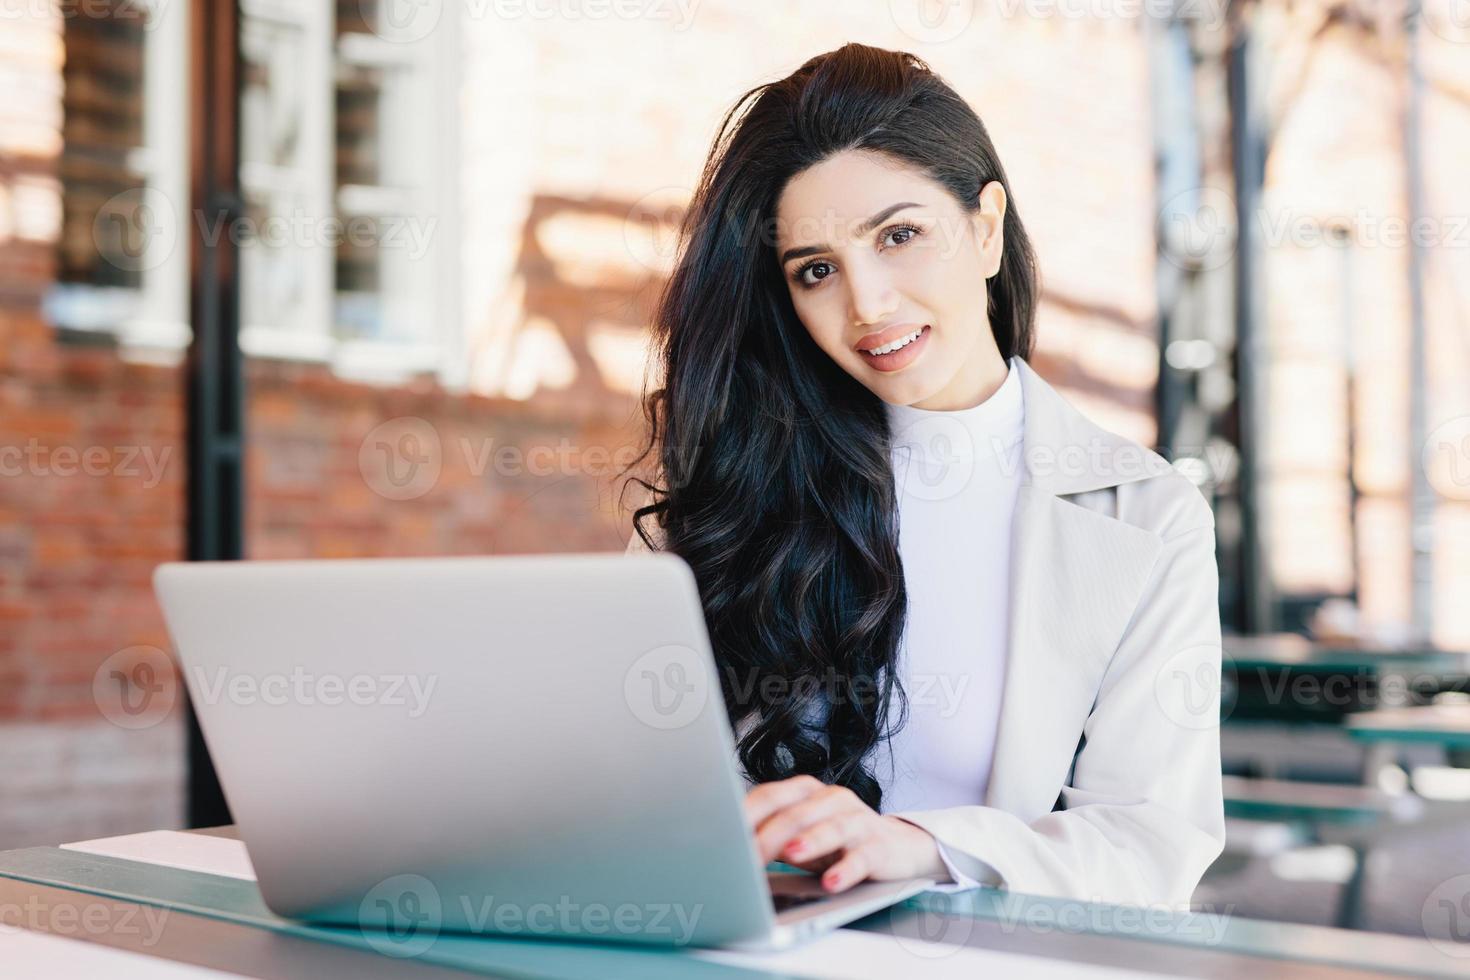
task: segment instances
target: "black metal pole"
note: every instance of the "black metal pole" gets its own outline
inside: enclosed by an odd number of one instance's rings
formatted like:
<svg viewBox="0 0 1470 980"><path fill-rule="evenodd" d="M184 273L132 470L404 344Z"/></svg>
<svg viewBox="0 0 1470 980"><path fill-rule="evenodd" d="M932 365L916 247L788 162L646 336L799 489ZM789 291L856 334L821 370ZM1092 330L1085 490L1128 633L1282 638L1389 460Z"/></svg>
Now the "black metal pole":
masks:
<svg viewBox="0 0 1470 980"><path fill-rule="evenodd" d="M1239 466L1239 502L1241 517L1241 597L1240 620L1248 633L1270 632L1276 627L1275 602L1264 551L1260 469L1260 443L1264 388L1262 377L1266 352L1262 334L1264 321L1257 216L1259 212L1267 151L1260 72L1258 22L1250 9L1244 9L1230 50L1229 83L1232 152L1237 205L1236 300L1236 359Z"/></svg>
<svg viewBox="0 0 1470 980"><path fill-rule="evenodd" d="M190 8L190 50L192 81L190 103L191 198L188 221L191 267L191 310L192 338L186 362L188 463L187 518L187 557L191 560L229 560L243 558L243 451L244 429L242 358L238 343L239 305L238 254L229 234L205 238L198 230L222 216L232 222L240 215L238 112L238 11L234 0L192 0ZM188 747L187 824L194 827L231 823L231 817L192 706L186 710Z"/></svg>

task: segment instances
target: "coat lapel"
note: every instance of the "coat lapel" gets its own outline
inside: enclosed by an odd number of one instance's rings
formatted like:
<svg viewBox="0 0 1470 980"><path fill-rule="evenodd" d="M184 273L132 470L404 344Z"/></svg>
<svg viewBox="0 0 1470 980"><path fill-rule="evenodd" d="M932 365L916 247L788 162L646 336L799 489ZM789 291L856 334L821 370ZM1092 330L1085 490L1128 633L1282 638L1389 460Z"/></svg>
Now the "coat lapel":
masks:
<svg viewBox="0 0 1470 980"><path fill-rule="evenodd" d="M1163 458L1088 421L1019 358L1023 396L1023 473L1013 520L1007 663L995 749L985 803L1031 819L1051 810L1071 767L1085 721L1110 658L1124 632L1162 547L1158 535L1083 504L1080 496L1167 471Z"/></svg>

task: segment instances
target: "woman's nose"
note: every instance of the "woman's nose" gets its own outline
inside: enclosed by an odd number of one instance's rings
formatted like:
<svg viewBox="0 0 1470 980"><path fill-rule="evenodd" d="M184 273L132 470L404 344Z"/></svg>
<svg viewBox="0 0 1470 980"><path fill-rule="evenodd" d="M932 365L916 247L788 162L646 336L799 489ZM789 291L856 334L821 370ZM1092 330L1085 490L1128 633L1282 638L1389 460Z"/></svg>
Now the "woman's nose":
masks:
<svg viewBox="0 0 1470 980"><path fill-rule="evenodd" d="M855 325L863 326L880 322L897 310L897 292L886 278L880 274L859 272L849 275L850 318Z"/></svg>

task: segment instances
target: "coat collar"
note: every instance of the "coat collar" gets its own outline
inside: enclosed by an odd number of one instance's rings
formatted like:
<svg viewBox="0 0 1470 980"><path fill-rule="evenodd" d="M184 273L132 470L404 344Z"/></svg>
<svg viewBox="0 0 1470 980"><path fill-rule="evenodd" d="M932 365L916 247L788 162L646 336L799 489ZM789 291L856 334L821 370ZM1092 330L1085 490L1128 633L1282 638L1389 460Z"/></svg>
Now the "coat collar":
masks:
<svg viewBox="0 0 1470 980"><path fill-rule="evenodd" d="M1052 810L1069 778L1085 725L1104 674L1141 597L1163 545L1158 534L1118 518L1114 501L1083 505L1069 496L1131 483L1168 470L1168 464L1156 454L1087 420L1019 358L1024 402L1023 445L1025 467L1012 526L1007 665L986 803L1032 820Z"/></svg>
<svg viewBox="0 0 1470 980"><path fill-rule="evenodd" d="M1022 358L1014 358L1022 382L1025 477L1024 482L1055 495L1075 494L1110 487L1162 474L1171 468L1163 458L1137 443L1099 427L1069 403Z"/></svg>

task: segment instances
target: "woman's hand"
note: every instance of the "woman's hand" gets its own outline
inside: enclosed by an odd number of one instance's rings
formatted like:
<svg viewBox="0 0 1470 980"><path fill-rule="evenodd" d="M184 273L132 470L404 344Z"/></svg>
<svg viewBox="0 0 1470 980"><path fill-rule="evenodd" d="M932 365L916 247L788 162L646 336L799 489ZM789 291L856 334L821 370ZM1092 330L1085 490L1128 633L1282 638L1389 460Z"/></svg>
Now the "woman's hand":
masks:
<svg viewBox="0 0 1470 980"><path fill-rule="evenodd" d="M945 882L951 879L940 857L936 840L926 831L897 817L878 814L845 787L827 785L814 777L805 775L754 786L744 800L747 819L756 835L757 848L764 864L776 860L810 871L822 871L822 886L831 892L839 892L866 879L887 880L926 877Z"/></svg>

